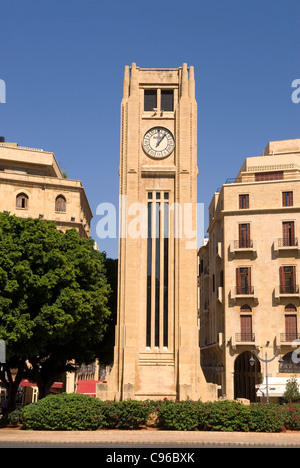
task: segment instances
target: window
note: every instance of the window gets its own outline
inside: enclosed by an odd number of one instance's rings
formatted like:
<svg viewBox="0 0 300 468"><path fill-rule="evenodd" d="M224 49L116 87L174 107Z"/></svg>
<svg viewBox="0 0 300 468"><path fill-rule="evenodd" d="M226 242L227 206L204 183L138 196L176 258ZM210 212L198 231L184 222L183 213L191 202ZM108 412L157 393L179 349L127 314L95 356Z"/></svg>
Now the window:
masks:
<svg viewBox="0 0 300 468"><path fill-rule="evenodd" d="M246 224L239 224L239 239L238 248L248 248L251 246L250 243L250 224L248 223L244 223Z"/></svg>
<svg viewBox="0 0 300 468"><path fill-rule="evenodd" d="M286 307L285 305L285 312L295 312L296 314L297 310L297 309L295 305L290 303L290 305L289 303Z"/></svg>
<svg viewBox="0 0 300 468"><path fill-rule="evenodd" d="M173 94L173 90L161 90L161 111L172 111L174 110L174 106L173 101L174 103Z"/></svg>
<svg viewBox="0 0 300 468"><path fill-rule="evenodd" d="M251 285L251 268L249 267L241 267L236 269L236 293L239 295L243 294L244 295L253 294L253 289Z"/></svg>
<svg viewBox="0 0 300 468"><path fill-rule="evenodd" d="M282 246L295 246L295 236L294 221L289 221L287 222L283 222L282 225L283 238L282 241Z"/></svg>
<svg viewBox="0 0 300 468"><path fill-rule="evenodd" d="M152 111L157 108L157 91L155 90L144 90L144 111Z"/></svg>
<svg viewBox="0 0 300 468"><path fill-rule="evenodd" d="M241 315L240 317L241 337L241 341L244 342L252 342L253 340L252 327L252 316L250 315Z"/></svg>
<svg viewBox="0 0 300 468"><path fill-rule="evenodd" d="M291 342L297 339L298 336L297 331L297 315L292 315L288 314L290 315L285 315L285 341L287 342Z"/></svg>
<svg viewBox="0 0 300 468"><path fill-rule="evenodd" d="M242 209L248 209L249 207L249 194L242 194L240 195L239 196L239 208Z"/></svg>
<svg viewBox="0 0 300 468"><path fill-rule="evenodd" d="M297 292L296 281L296 267L294 266L281 266L280 269L280 293L283 294L293 294Z"/></svg>
<svg viewBox="0 0 300 468"><path fill-rule="evenodd" d="M16 208L23 209L28 209L29 203L29 198L25 193L21 193L17 195L16 200Z"/></svg>
<svg viewBox="0 0 300 468"><path fill-rule="evenodd" d="M252 310L251 306L247 305L249 304L244 304L242 307L241 305L240 312L248 312L248 313L252 312Z"/></svg>
<svg viewBox="0 0 300 468"><path fill-rule="evenodd" d="M293 192L291 191L287 191L289 192L283 192L282 195L282 206L293 206Z"/></svg>
<svg viewBox="0 0 300 468"><path fill-rule="evenodd" d="M261 181L278 180L283 179L283 171L275 171L273 172L268 172L256 173L255 176L255 181Z"/></svg>
<svg viewBox="0 0 300 468"><path fill-rule="evenodd" d="M64 196L60 195L56 198L55 203L55 211L57 212L61 212L65 213L66 211L66 200Z"/></svg>

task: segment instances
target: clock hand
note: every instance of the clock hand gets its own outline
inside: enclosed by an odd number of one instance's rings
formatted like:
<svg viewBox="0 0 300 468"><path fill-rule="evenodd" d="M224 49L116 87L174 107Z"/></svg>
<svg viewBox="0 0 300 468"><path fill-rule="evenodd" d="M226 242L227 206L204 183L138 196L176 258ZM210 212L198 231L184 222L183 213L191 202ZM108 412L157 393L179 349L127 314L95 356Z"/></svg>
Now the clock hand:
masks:
<svg viewBox="0 0 300 468"><path fill-rule="evenodd" d="M157 144L161 144L160 143L167 134L166 131L157 143L156 147L157 146L159 145Z"/></svg>
<svg viewBox="0 0 300 468"><path fill-rule="evenodd" d="M160 137L160 129L158 132L157 138L156 136L157 140L156 147L157 147L162 139L162 137Z"/></svg>

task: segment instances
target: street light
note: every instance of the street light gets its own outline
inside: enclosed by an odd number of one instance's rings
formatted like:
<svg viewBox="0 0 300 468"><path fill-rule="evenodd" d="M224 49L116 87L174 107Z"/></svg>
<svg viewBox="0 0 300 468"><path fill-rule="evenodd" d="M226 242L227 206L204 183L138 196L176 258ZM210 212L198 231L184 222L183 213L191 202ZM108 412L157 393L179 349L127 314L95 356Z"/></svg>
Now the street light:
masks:
<svg viewBox="0 0 300 468"><path fill-rule="evenodd" d="M268 378L268 363L272 362L278 355L280 351L276 351L274 356L270 359L268 359L267 354L267 352L265 352L265 359L259 357L256 351L257 350L255 350L250 352L252 353L253 355L254 353L258 360L264 363L265 363L266 381L266 396L267 404L269 404L269 397ZM255 360L253 356L251 356L251 357L249 360L251 366L254 366L255 362ZM279 361L280 363L284 361L280 357Z"/></svg>

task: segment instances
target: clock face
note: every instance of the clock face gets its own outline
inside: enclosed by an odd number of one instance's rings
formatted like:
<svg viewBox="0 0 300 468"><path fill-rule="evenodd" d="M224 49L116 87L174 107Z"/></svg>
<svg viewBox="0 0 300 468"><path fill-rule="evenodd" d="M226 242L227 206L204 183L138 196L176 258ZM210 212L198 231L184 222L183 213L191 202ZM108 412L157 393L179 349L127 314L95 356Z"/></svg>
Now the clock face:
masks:
<svg viewBox="0 0 300 468"><path fill-rule="evenodd" d="M171 132L167 129L163 127L154 127L146 132L143 139L143 147L145 152L150 156L156 158L163 158L169 156L174 149L175 145L174 137Z"/></svg>

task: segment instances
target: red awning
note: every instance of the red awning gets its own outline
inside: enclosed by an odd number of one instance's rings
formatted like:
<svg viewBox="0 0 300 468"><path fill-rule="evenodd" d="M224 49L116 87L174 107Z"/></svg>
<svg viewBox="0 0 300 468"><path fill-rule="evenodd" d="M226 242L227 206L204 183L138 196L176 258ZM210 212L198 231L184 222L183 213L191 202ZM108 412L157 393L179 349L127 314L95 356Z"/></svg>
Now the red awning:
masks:
<svg viewBox="0 0 300 468"><path fill-rule="evenodd" d="M31 382L27 380L22 380L20 384L20 386L24 387L28 387L30 386L35 387L38 385L35 383ZM62 388L63 384L62 382L55 382L52 386L51 388L57 388L55 389Z"/></svg>
<svg viewBox="0 0 300 468"><path fill-rule="evenodd" d="M76 393L85 394L93 396L96 396L96 384L98 383L105 382L107 381L99 380L79 380L77 383Z"/></svg>

